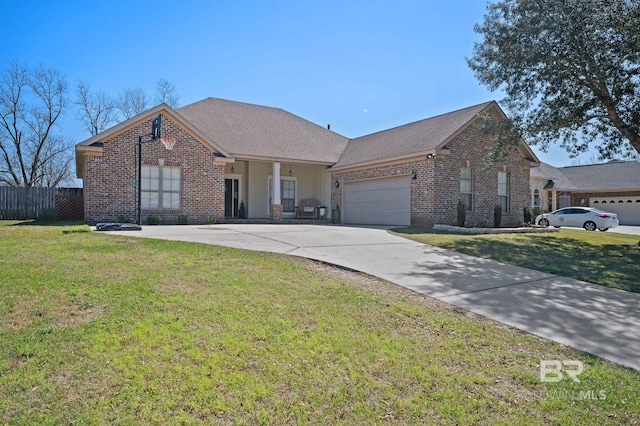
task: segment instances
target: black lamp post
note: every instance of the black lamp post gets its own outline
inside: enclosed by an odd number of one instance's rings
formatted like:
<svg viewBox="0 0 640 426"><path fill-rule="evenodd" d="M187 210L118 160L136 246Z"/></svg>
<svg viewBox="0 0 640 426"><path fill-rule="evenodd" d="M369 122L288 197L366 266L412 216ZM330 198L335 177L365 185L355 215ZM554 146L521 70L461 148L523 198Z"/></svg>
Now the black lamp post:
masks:
<svg viewBox="0 0 640 426"><path fill-rule="evenodd" d="M157 114L152 120L151 133L149 134L139 136L139 138L136 151L137 155L138 178L137 179L137 202L136 221L137 225L141 225L141 188L142 174L141 170L142 166L142 146L143 144L155 141L161 138L161 114ZM150 137L150 139L143 141L144 137Z"/></svg>

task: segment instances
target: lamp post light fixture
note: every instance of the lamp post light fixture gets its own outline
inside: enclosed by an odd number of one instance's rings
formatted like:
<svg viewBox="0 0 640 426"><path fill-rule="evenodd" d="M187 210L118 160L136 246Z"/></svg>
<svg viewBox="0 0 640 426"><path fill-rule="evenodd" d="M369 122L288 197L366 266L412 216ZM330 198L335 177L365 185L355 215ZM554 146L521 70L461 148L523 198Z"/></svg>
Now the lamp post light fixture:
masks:
<svg viewBox="0 0 640 426"><path fill-rule="evenodd" d="M141 207L142 185L142 145L150 142L159 141L161 142L167 150L172 150L176 140L175 138L166 137L162 137L161 132L161 114L157 114L152 120L151 133L139 136L138 142L136 148L138 172L137 180L136 184L137 190L136 224L141 226ZM149 137L150 139L142 141L144 137Z"/></svg>

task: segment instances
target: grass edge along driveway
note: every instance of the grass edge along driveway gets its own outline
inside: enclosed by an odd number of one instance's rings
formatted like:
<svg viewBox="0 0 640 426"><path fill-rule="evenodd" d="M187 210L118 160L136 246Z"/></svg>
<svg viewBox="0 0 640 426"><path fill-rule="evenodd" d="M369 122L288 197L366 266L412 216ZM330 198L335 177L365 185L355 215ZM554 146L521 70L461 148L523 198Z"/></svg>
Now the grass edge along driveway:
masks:
<svg viewBox="0 0 640 426"><path fill-rule="evenodd" d="M640 261L640 249L638 236L598 232L589 232L561 228L558 233L502 234L465 235L420 228L399 228L389 232L419 242L478 257L490 259L509 264L576 279L613 288L640 293L640 281L638 277Z"/></svg>
<svg viewBox="0 0 640 426"><path fill-rule="evenodd" d="M0 425L9 424L317 424L639 424L640 373L477 316L380 280L288 256L188 243L94 234L85 225L45 226L0 222ZM541 382L540 365L543 360L578 361L585 367L576 383L565 374L559 382Z"/></svg>

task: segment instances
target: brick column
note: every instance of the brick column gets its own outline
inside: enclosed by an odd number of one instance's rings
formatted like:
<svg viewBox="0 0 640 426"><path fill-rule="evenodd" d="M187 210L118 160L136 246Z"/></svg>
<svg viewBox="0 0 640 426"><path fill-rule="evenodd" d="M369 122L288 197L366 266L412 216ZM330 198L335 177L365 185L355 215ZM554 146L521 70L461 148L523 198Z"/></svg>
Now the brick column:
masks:
<svg viewBox="0 0 640 426"><path fill-rule="evenodd" d="M275 222L282 222L283 218L283 206L280 204L272 204L270 207L270 219Z"/></svg>

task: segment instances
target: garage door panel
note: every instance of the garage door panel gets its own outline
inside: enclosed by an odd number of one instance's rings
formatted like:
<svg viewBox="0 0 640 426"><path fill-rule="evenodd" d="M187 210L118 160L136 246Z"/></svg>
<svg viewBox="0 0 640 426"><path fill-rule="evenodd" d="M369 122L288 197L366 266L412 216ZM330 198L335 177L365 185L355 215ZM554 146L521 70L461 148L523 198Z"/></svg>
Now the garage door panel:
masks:
<svg viewBox="0 0 640 426"><path fill-rule="evenodd" d="M368 191L348 193L349 201L353 203L376 203L381 202L385 203L396 202L401 202L408 201L409 199L402 189L391 189L393 190L375 191Z"/></svg>
<svg viewBox="0 0 640 426"><path fill-rule="evenodd" d="M410 225L410 208L411 202L410 181L408 177L390 178L359 182L347 183L345 187L345 222L352 224L391 225Z"/></svg>
<svg viewBox="0 0 640 426"><path fill-rule="evenodd" d="M640 197L635 196L633 197L610 197L592 198L590 201L590 206L601 210L617 214L620 225L640 225Z"/></svg>

